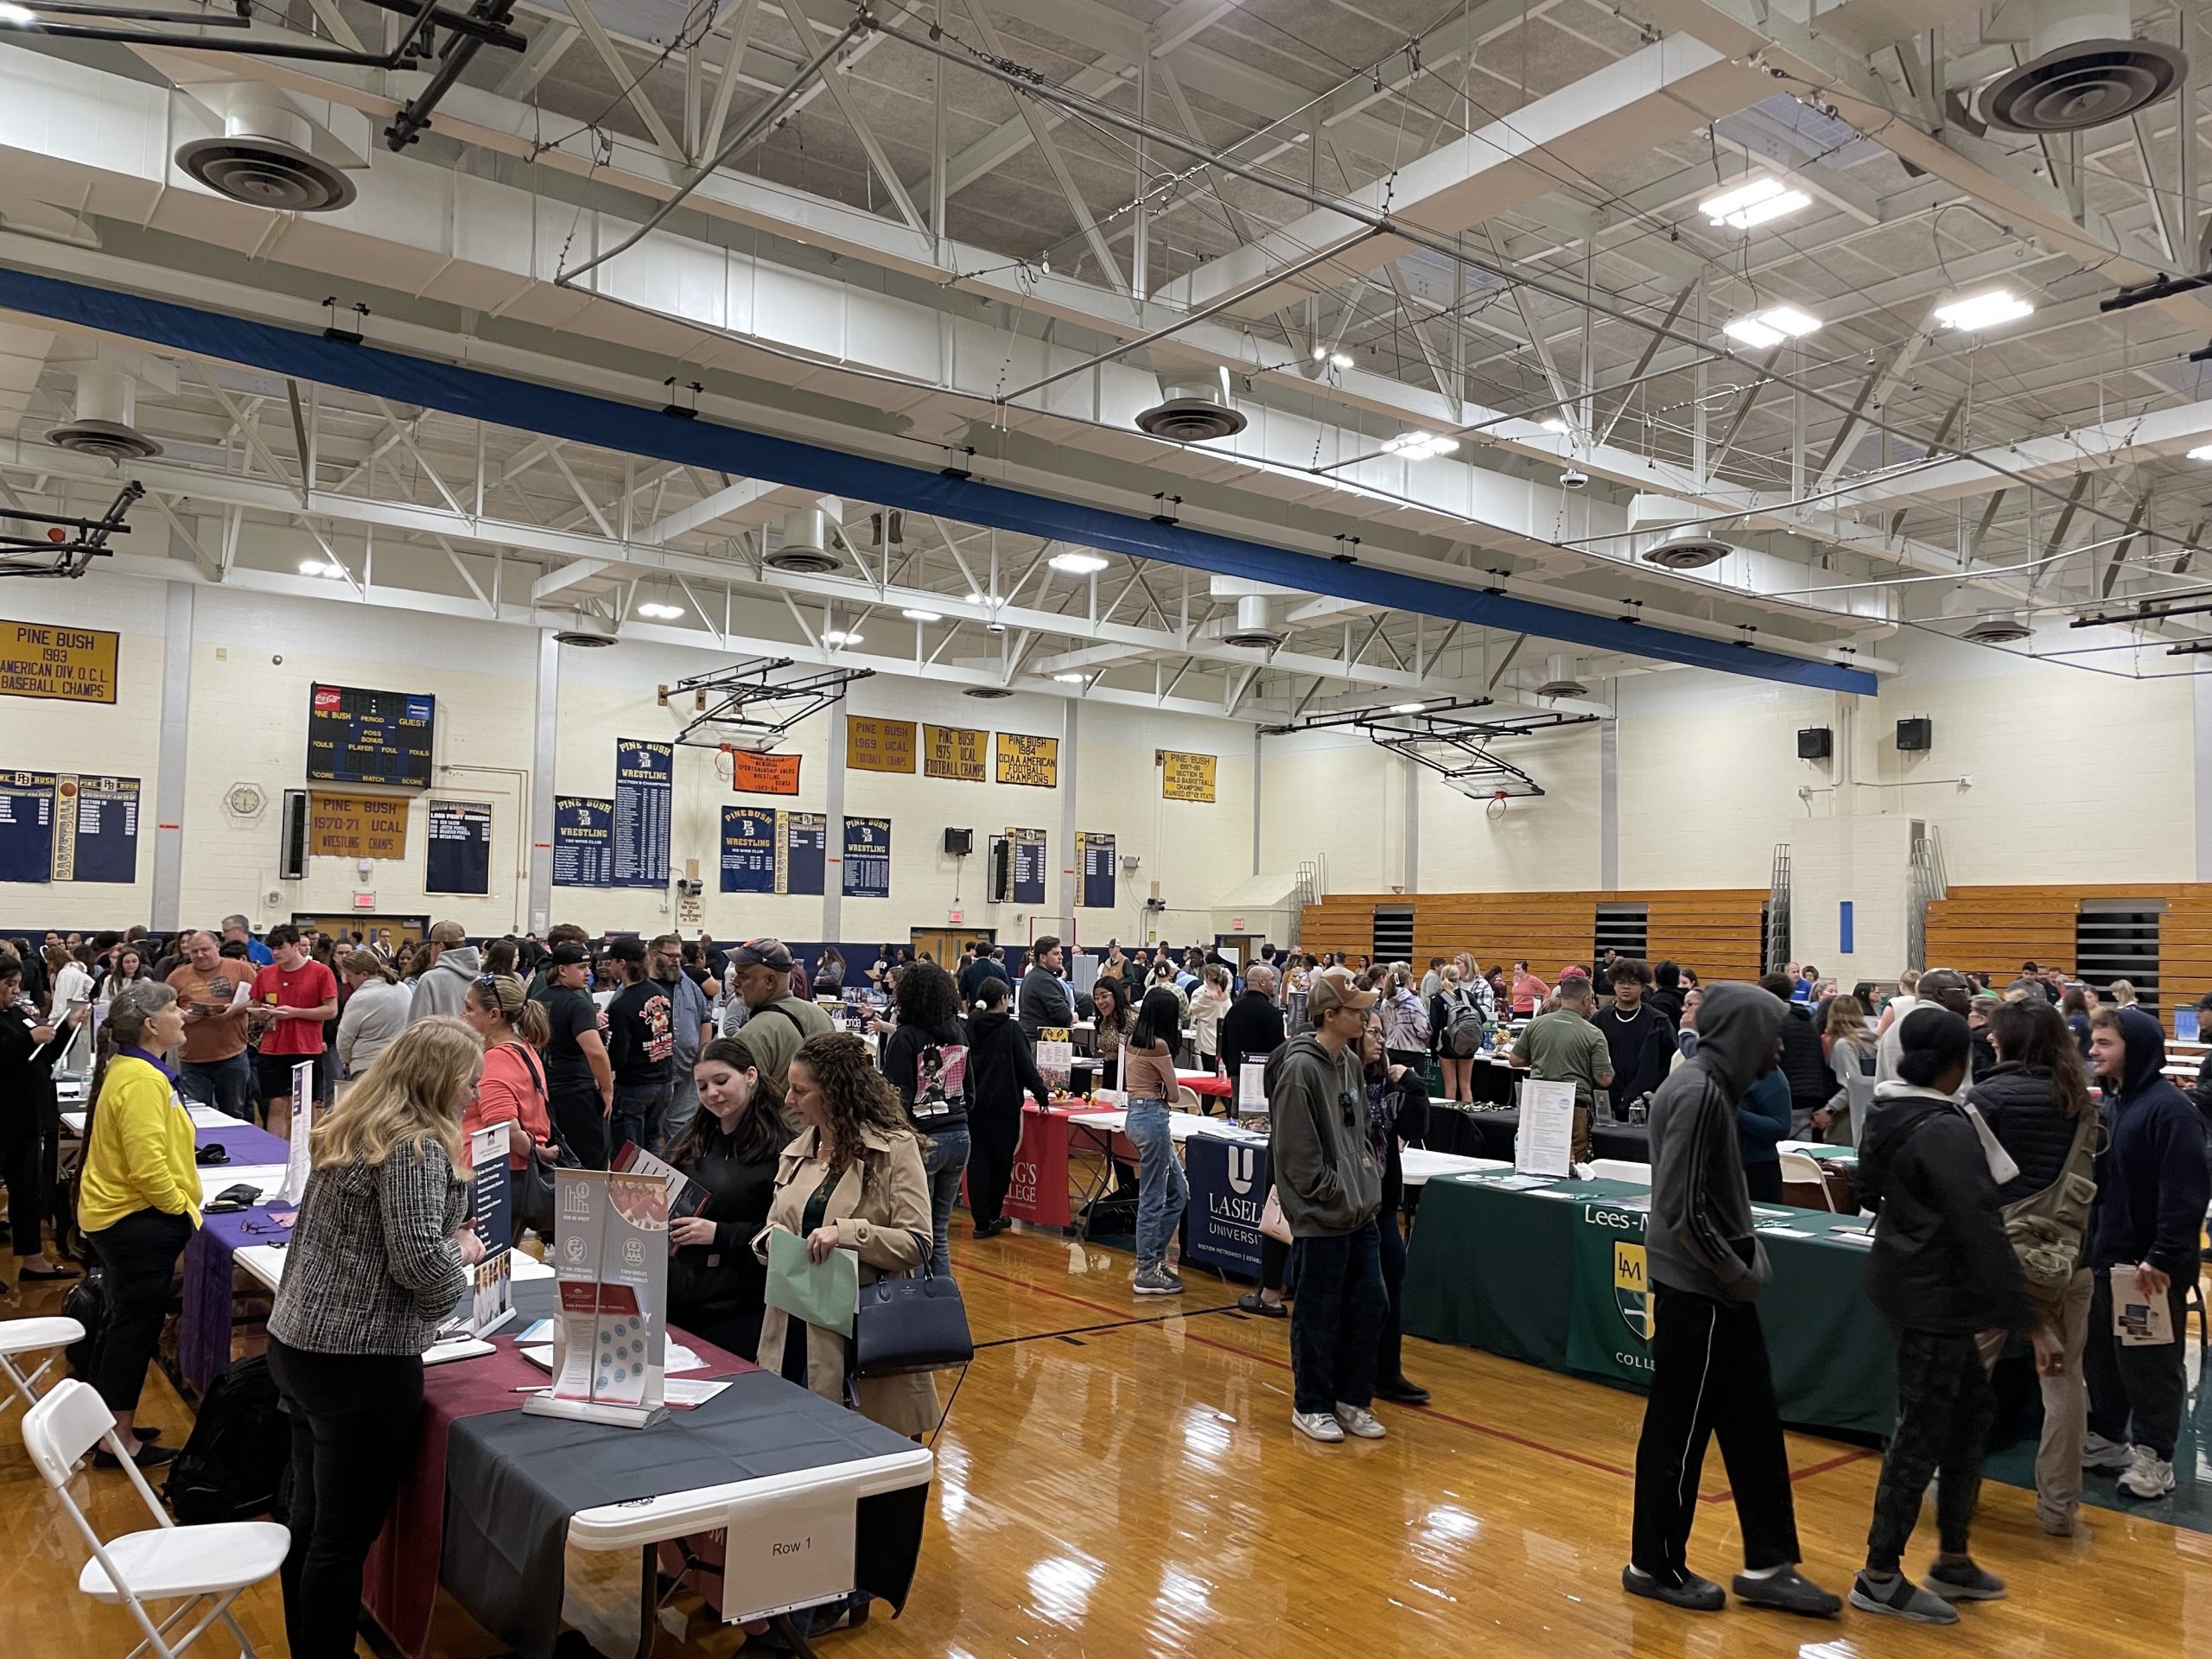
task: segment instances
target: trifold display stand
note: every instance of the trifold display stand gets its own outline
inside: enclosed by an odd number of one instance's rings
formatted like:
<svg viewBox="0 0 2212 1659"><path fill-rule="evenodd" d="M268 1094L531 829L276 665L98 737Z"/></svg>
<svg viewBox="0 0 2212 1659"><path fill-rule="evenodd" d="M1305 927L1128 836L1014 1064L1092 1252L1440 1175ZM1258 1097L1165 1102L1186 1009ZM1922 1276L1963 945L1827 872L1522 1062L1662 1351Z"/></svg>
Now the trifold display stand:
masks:
<svg viewBox="0 0 2212 1659"><path fill-rule="evenodd" d="M553 1254L560 1302L554 1328L553 1384L549 1391L527 1397L524 1412L639 1428L664 1418L669 1211L667 1181L658 1176L564 1167L556 1174L556 1233Z"/></svg>

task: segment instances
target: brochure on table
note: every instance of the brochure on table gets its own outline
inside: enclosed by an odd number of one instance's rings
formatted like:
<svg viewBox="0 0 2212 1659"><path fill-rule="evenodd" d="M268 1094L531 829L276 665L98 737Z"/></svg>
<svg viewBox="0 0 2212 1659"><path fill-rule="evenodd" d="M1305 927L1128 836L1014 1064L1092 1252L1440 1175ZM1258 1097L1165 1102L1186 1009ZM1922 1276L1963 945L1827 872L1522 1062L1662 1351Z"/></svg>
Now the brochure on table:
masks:
<svg viewBox="0 0 2212 1659"><path fill-rule="evenodd" d="M1039 1074L1053 1090L1065 1089L1075 1061L1071 1033L1064 1028L1041 1028L1039 1034L1033 1058Z"/></svg>
<svg viewBox="0 0 2212 1659"><path fill-rule="evenodd" d="M1266 1062L1248 1060L1239 1063L1236 1103L1237 1110L1242 1114L1267 1115L1268 1109L1265 1081Z"/></svg>
<svg viewBox="0 0 2212 1659"><path fill-rule="evenodd" d="M642 1427L664 1415L669 1207L669 1183L658 1174L562 1168L556 1172L555 1259L560 1311L555 1328L554 1382L550 1390L526 1400L524 1411Z"/></svg>
<svg viewBox="0 0 2212 1659"><path fill-rule="evenodd" d="M283 1202L295 1205L302 1201L311 1168L312 1112L315 1102L314 1063L310 1061L296 1064L292 1071L290 1109L288 1124L288 1155L284 1179L279 1195Z"/></svg>
<svg viewBox="0 0 2212 1659"><path fill-rule="evenodd" d="M513 1267L511 1176L507 1152L507 1125L501 1123L476 1131L469 1138L471 1203L470 1224L486 1247L483 1259L470 1270L470 1294L441 1330L441 1339L483 1337L513 1318Z"/></svg>
<svg viewBox="0 0 2212 1659"><path fill-rule="evenodd" d="M1515 1148L1515 1170L1525 1173L1558 1177L1570 1175L1575 1091L1573 1083L1523 1081L1520 1095L1520 1118Z"/></svg>

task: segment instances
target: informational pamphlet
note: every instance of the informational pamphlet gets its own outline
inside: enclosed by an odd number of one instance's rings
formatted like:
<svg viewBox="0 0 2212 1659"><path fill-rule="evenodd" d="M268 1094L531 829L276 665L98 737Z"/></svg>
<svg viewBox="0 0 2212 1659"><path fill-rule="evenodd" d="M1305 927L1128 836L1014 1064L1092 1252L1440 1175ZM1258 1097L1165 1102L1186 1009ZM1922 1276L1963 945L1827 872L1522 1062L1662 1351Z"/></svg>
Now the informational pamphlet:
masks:
<svg viewBox="0 0 2212 1659"><path fill-rule="evenodd" d="M555 1259L561 1297L553 1395L556 1400L655 1409L663 1405L667 1263L668 1189L664 1177L630 1173L562 1169L556 1172Z"/></svg>
<svg viewBox="0 0 2212 1659"><path fill-rule="evenodd" d="M442 1336L482 1337L513 1318L512 1289L513 1267L510 1171L507 1153L507 1126L503 1122L477 1131L470 1136L471 1195L470 1224L485 1246L484 1258L470 1269L471 1293L441 1332Z"/></svg>
<svg viewBox="0 0 2212 1659"><path fill-rule="evenodd" d="M1570 1174L1575 1091L1573 1083L1529 1080L1521 1084L1520 1119L1515 1148L1515 1168L1521 1173L1561 1177Z"/></svg>
<svg viewBox="0 0 2212 1659"><path fill-rule="evenodd" d="M657 1177L666 1182L671 1217L697 1216L703 1211L711 1195L672 1165L626 1141L611 1160L613 1168L623 1173Z"/></svg>
<svg viewBox="0 0 2212 1659"><path fill-rule="evenodd" d="M1039 1033L1033 1058L1039 1072L1051 1087L1057 1090L1066 1087L1074 1061L1073 1046L1070 1032L1064 1028L1041 1028Z"/></svg>
<svg viewBox="0 0 2212 1659"><path fill-rule="evenodd" d="M2110 1268L2114 1334L2123 1346L2164 1345L2176 1340L2170 1305L2165 1295L2152 1295L2142 1287L2137 1267L2122 1264Z"/></svg>
<svg viewBox="0 0 2212 1659"><path fill-rule="evenodd" d="M287 1204L296 1205L303 1199L311 1167L312 1114L315 1102L314 1063L308 1060L295 1065L292 1071L290 1109L288 1120L288 1154L285 1175L279 1196Z"/></svg>
<svg viewBox="0 0 2212 1659"><path fill-rule="evenodd" d="M1266 1062L1248 1060L1240 1063L1236 1107L1240 1113L1265 1115L1268 1109L1265 1082Z"/></svg>

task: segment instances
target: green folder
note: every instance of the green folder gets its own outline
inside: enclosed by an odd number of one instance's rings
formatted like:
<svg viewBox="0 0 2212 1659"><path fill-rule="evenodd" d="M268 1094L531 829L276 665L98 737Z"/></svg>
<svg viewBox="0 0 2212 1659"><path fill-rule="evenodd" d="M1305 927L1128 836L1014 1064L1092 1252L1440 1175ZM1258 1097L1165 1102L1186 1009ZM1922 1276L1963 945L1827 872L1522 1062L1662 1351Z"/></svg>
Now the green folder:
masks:
<svg viewBox="0 0 2212 1659"><path fill-rule="evenodd" d="M777 1227L769 1232L765 1300L767 1306L778 1308L791 1317L849 1338L853 1332L858 1291L857 1256L853 1251L834 1249L823 1263L810 1262L804 1237Z"/></svg>

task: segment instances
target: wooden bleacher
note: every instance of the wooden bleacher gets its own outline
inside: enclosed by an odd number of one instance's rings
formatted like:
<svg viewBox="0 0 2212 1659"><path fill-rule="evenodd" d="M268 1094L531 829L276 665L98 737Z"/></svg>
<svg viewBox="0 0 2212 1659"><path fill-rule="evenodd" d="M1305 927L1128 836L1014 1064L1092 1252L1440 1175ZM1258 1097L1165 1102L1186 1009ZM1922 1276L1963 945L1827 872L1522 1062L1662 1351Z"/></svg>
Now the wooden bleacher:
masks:
<svg viewBox="0 0 2212 1659"><path fill-rule="evenodd" d="M1926 963L1988 973L2000 988L2028 959L2069 974L2075 971L2075 923L2083 901L2162 900L2164 908L2159 931L2160 1001L2164 1010L2190 1004L2212 988L2212 883L2159 883L1953 887L1945 899L1930 904L1926 918Z"/></svg>
<svg viewBox="0 0 2212 1659"><path fill-rule="evenodd" d="M1484 967L1526 957L1537 974L1548 979L1564 964L1590 965L1599 903L1643 903L1648 906L1648 950L1652 962L1669 958L1694 969L1704 980L1757 977L1761 957L1764 889L1596 892L1332 894L1303 910L1300 950L1370 955L1376 909L1410 906L1414 912L1414 962L1421 966L1430 957L1469 950Z"/></svg>

